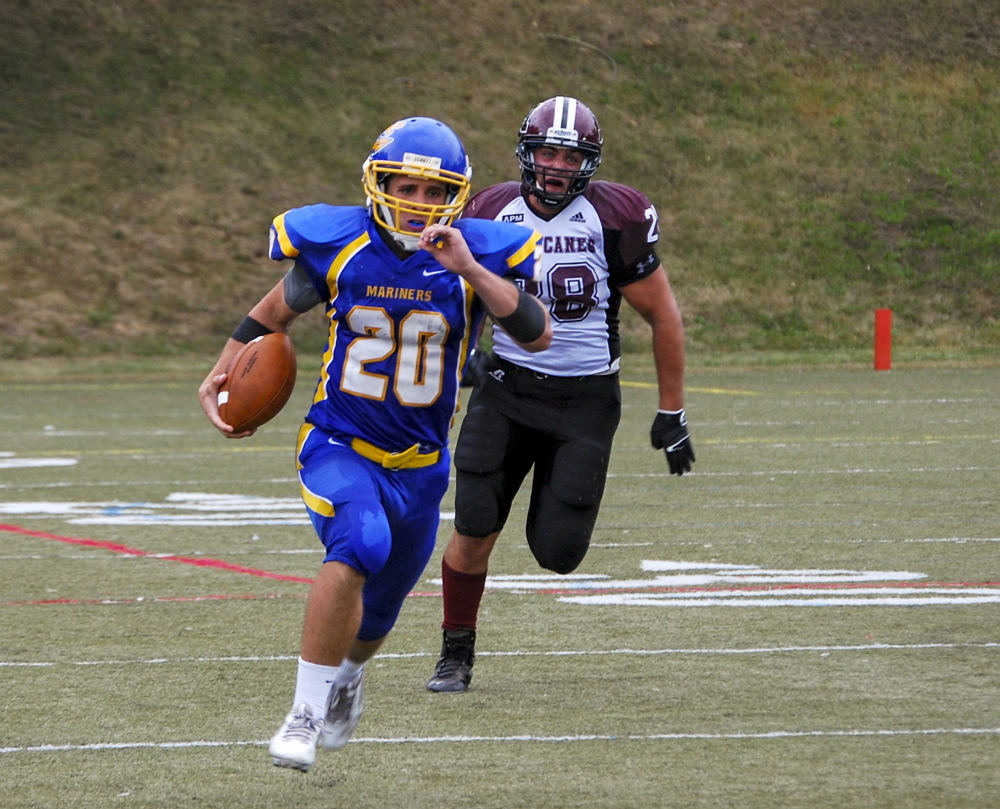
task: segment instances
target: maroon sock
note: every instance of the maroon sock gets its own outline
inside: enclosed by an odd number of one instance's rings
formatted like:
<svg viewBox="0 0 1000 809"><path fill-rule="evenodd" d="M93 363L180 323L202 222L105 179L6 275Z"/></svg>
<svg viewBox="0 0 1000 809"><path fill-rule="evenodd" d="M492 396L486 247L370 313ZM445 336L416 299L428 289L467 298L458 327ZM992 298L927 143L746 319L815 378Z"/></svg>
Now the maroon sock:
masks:
<svg viewBox="0 0 1000 809"><path fill-rule="evenodd" d="M477 616L486 581L487 574L467 574L456 571L442 559L443 600L444 604L443 608L444 616L442 628L448 630L475 629L477 624Z"/></svg>

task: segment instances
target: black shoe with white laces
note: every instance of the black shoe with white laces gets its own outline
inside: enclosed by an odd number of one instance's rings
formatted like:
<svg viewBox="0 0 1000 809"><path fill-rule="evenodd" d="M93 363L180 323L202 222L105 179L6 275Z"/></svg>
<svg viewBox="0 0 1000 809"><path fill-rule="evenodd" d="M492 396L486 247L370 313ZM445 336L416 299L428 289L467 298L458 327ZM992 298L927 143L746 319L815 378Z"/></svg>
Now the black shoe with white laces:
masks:
<svg viewBox="0 0 1000 809"><path fill-rule="evenodd" d="M434 672L427 684L427 689L434 692L463 692L467 690L471 680L474 660L476 631L472 628L463 630L444 630L441 655Z"/></svg>

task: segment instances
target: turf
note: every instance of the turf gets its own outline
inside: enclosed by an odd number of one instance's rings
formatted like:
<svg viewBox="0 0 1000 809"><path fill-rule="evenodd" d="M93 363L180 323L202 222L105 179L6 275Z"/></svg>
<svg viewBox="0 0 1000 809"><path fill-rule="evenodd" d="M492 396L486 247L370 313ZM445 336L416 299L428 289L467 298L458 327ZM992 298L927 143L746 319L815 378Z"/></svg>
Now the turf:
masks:
<svg viewBox="0 0 1000 809"><path fill-rule="evenodd" d="M287 410L250 441L228 442L214 433L197 408L195 375L52 383L29 377L6 380L0 412L0 608L0 790L5 808L359 806L585 807L993 807L1000 784L998 489L1000 421L995 367L902 367L883 373L860 367L694 368L688 376L690 421L698 459L693 474L671 479L647 437L654 397L649 361L630 357L624 379L625 408L603 510L591 549L574 579L542 578L521 537L522 501L494 557L480 625L480 652L471 691L463 695L434 695L423 690L439 646L439 561L451 521L443 519L440 546L386 646L368 670L366 713L351 745L337 753L322 752L309 775L273 769L263 747L289 705L305 593L321 557L298 505L291 451L295 430L310 394L305 374Z"/></svg>

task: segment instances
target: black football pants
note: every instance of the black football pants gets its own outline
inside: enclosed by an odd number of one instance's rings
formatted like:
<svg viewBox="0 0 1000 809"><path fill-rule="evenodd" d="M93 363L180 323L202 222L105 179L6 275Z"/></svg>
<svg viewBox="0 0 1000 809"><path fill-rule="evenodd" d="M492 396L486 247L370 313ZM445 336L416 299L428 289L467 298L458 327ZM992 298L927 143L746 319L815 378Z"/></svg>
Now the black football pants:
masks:
<svg viewBox="0 0 1000 809"><path fill-rule="evenodd" d="M489 372L473 392L454 453L457 474L455 530L467 536L484 537L504 528L514 498L530 470L534 470L526 527L527 542L538 563L546 569L562 574L572 572L585 557L603 496L613 439L621 416L621 396L618 376L558 377L541 375L495 357Z"/></svg>

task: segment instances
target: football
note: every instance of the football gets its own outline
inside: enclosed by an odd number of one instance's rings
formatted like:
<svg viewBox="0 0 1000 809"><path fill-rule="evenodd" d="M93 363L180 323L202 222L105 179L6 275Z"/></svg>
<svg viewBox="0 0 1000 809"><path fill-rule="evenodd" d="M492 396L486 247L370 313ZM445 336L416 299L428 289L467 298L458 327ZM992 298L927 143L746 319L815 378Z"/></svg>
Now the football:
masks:
<svg viewBox="0 0 1000 809"><path fill-rule="evenodd" d="M219 391L218 398L219 412L222 419L238 433L257 428L274 418L286 404L294 388L297 368L296 356L291 339L285 333L272 333L254 339L241 348L226 370L227 377Z"/></svg>

